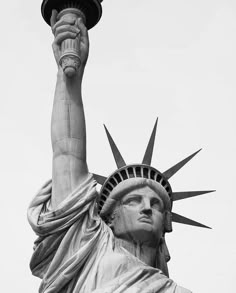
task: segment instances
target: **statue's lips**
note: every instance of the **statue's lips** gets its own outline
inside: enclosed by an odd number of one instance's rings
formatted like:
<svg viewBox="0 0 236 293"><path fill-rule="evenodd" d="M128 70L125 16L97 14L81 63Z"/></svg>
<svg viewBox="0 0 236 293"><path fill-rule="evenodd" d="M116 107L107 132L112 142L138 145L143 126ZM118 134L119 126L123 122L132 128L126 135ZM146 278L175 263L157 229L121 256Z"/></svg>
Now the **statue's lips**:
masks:
<svg viewBox="0 0 236 293"><path fill-rule="evenodd" d="M147 216L140 216L142 217L138 218L139 223L140 222L152 224L153 223L151 218Z"/></svg>

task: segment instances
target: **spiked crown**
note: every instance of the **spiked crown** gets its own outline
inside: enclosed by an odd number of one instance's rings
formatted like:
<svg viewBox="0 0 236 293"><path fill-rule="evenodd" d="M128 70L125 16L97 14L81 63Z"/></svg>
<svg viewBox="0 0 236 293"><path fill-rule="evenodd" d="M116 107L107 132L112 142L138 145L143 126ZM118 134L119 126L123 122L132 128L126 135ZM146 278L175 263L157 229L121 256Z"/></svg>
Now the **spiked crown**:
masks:
<svg viewBox="0 0 236 293"><path fill-rule="evenodd" d="M145 178L153 180L161 185L165 190L169 196L171 204L175 201L184 199L208 193L212 192L215 190L199 191L195 191L173 192L170 183L167 181L177 172L198 153L201 149L186 158L162 173L153 167L151 165L154 144L158 119L157 119L154 126L151 136L149 141L141 164L137 164L127 165L124 160L117 147L106 127L104 126L113 155L116 162L118 169L114 172L108 177L102 176L94 173L94 177L97 182L102 185L98 202L98 212L100 213L102 209L104 204L108 198L113 189L120 183L128 179L133 178ZM206 228L211 228L207 226L195 221L175 213L171 212L171 221L189 225L201 227ZM171 232L170 228L167 232Z"/></svg>

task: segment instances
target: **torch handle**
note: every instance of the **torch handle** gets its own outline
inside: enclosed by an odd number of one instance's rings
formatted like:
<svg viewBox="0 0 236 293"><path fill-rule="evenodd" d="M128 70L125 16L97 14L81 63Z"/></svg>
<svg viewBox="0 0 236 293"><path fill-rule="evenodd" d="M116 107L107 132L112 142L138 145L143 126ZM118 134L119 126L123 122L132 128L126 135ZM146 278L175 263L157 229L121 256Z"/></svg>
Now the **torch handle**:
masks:
<svg viewBox="0 0 236 293"><path fill-rule="evenodd" d="M61 56L59 62L59 63L67 77L72 77L75 75L81 64L80 53L80 34L79 36L78 34L77 39L67 39L62 42L61 47ZM58 16L61 19L75 19L75 20L80 17L84 20L85 20L84 14L78 9L76 8L68 8L61 11Z"/></svg>

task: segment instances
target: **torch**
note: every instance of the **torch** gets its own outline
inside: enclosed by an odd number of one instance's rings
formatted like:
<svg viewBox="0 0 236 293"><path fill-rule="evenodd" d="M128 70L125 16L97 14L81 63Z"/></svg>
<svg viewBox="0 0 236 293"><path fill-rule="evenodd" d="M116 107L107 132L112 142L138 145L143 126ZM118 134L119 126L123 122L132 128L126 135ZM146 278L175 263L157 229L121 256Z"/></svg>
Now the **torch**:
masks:
<svg viewBox="0 0 236 293"><path fill-rule="evenodd" d="M80 17L88 29L89 29L96 25L100 19L102 14L102 8L101 4L102 0L43 0L41 8L42 15L46 23L50 25L50 20L53 9L56 9L58 13L58 19L67 19L68 17L76 19ZM81 63L80 56L79 44L80 40L67 39L62 42L61 47L62 54L59 62L65 74L69 77L73 77L80 66Z"/></svg>

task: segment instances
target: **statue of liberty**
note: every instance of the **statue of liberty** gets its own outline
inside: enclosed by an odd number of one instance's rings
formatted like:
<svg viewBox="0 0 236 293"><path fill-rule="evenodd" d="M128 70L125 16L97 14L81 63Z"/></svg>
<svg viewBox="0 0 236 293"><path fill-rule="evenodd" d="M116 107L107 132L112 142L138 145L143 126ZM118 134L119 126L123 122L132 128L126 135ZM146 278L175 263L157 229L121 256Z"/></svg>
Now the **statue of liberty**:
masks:
<svg viewBox="0 0 236 293"><path fill-rule="evenodd" d="M206 193L211 191L173 192L168 179L187 163L197 152L162 173L151 166L151 162L157 122L154 127L141 164L127 165L107 129L106 132L118 169L107 178L96 174L89 173L86 160L86 134L85 117L81 92L83 75L89 52L89 42L88 33L82 18L58 18L57 10L53 10L51 17L51 25L54 36L53 50L58 69L51 123L51 136L53 153L52 172L52 179L45 184L31 202L28 213L28 218L31 226L38 236L35 242L34 251L30 265L33 275L43 279L38 292L51 293L123 293L152 293L156 292L175 293L191 292L178 285L169 278L167 263L170 258L165 239L165 233L172 231L172 221L203 227L206 226L172 212L172 205L173 201ZM67 38L75 41L80 51L80 66L73 76L66 75L60 61L62 54L62 44ZM99 194L96 189L97 182L103 184Z"/></svg>

